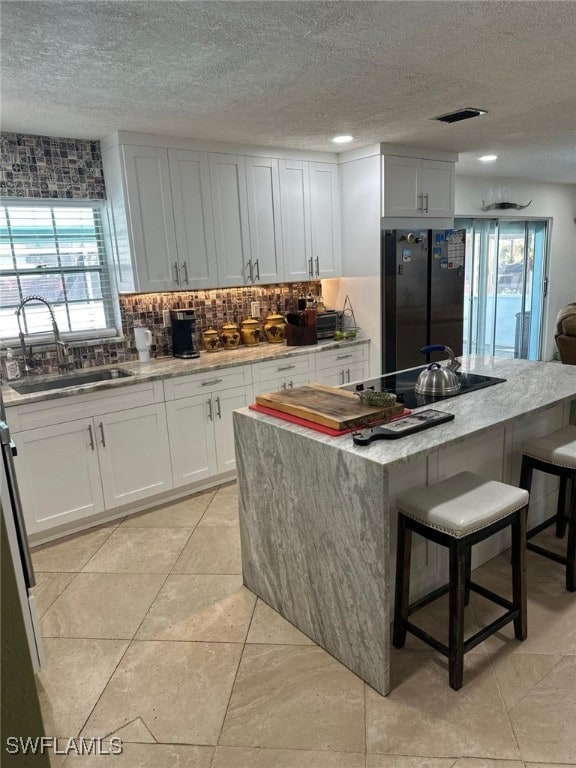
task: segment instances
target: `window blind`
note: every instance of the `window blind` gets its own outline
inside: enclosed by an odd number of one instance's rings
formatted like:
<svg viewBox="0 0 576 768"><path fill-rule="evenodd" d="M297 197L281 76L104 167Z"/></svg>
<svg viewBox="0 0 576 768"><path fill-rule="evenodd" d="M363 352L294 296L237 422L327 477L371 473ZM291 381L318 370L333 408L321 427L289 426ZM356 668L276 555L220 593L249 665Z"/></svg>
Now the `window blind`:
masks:
<svg viewBox="0 0 576 768"><path fill-rule="evenodd" d="M4 341L18 337L16 310L22 300L31 295L41 296L52 304L60 332L85 338L115 335L115 299L112 295L111 278L106 254L102 204L95 202L85 203L76 201L72 204L30 202L6 202L0 206L0 338ZM26 335L39 334L52 331L49 313L40 302L31 302L25 306L21 314L21 324Z"/></svg>

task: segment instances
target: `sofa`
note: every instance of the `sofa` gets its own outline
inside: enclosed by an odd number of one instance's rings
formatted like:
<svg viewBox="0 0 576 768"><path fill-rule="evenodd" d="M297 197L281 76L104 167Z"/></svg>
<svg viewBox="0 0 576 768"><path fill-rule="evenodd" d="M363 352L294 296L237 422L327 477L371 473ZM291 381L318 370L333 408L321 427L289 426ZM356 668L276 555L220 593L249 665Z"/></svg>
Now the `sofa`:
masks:
<svg viewBox="0 0 576 768"><path fill-rule="evenodd" d="M558 314L557 318L555 334L555 339L559 352L562 363L567 364L576 365L576 302L569 304L562 308Z"/></svg>

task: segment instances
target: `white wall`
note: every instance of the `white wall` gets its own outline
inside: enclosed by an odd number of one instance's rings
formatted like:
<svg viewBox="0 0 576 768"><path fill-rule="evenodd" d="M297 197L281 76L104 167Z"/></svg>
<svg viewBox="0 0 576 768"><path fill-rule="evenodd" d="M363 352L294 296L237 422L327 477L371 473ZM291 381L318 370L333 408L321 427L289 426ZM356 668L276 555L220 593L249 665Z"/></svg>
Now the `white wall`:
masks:
<svg viewBox="0 0 576 768"><path fill-rule="evenodd" d="M381 338L380 247L380 156L376 147L376 155L346 161L342 155L339 170L342 219L341 237L342 241L343 278L322 281L323 298L328 307L342 310L346 294L350 298L357 324L361 327L363 335L371 339L370 357L371 361L370 376L380 375L381 363Z"/></svg>
<svg viewBox="0 0 576 768"><path fill-rule="evenodd" d="M525 203L532 199L532 204L523 211L510 212L508 216L534 218L540 217L552 220L550 242L548 276L549 280L548 296L545 303L543 337L543 360L552 359L555 349L554 337L555 319L559 309L567 303L576 301L576 225L574 221L576 214L576 185L546 184L517 180L464 176L457 175L455 195L456 216L486 217L491 215L506 218L507 211L485 212L481 209L482 200L489 200L490 190L504 185L512 188L517 195L515 202Z"/></svg>

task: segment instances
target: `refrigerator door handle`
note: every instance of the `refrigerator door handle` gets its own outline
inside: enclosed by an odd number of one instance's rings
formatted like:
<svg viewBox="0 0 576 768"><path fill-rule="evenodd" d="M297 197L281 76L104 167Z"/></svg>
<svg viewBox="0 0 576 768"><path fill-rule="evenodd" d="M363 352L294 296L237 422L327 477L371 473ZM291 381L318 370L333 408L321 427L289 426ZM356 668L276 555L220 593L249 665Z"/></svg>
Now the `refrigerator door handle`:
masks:
<svg viewBox="0 0 576 768"><path fill-rule="evenodd" d="M8 492L11 502L18 546L20 553L24 575L24 579L27 589L35 586L36 582L27 537L26 527L13 458L12 449L12 442L8 428L4 423L0 423L0 441Z"/></svg>

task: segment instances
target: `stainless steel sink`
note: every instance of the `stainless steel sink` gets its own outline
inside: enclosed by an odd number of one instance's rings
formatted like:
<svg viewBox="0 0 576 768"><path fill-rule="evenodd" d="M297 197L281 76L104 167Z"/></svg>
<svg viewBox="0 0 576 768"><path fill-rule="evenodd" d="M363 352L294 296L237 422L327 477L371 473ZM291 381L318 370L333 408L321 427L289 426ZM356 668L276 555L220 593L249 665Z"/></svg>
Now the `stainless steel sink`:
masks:
<svg viewBox="0 0 576 768"><path fill-rule="evenodd" d="M74 372L55 376L37 377L22 382L14 383L10 383L11 388L20 394L27 394L59 389L75 388L90 384L101 382L112 381L121 378L132 376L132 372L122 369L105 369L107 370Z"/></svg>

